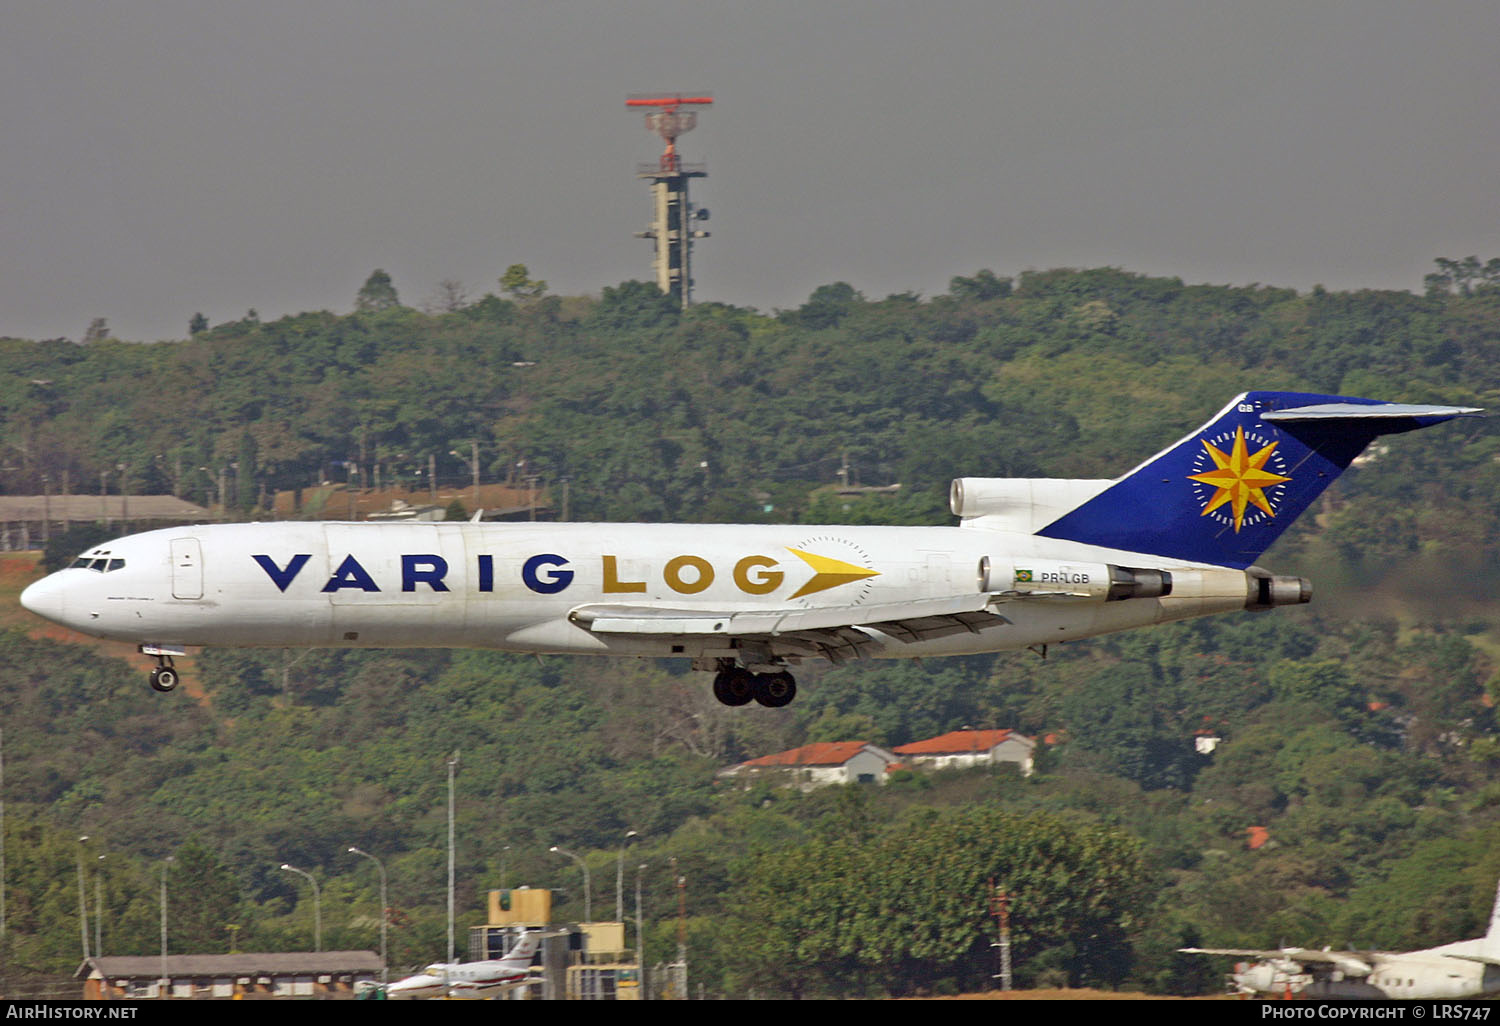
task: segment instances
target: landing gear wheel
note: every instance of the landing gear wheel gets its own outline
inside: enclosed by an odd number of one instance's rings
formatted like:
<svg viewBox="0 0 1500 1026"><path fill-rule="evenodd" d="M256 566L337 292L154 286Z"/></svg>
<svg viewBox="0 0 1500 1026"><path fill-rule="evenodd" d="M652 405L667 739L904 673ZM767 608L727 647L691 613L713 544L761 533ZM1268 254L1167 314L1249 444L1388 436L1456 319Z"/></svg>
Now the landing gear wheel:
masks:
<svg viewBox="0 0 1500 1026"><path fill-rule="evenodd" d="M755 697L756 687L756 676L741 667L732 667L718 671L713 680L713 692L716 699L724 705L733 707L746 705Z"/></svg>
<svg viewBox="0 0 1500 1026"><path fill-rule="evenodd" d="M142 646L142 650L154 655L157 660L157 667L151 671L149 678L150 685L153 690L164 693L169 692L176 688L180 681L179 675L175 668L173 657L154 646Z"/></svg>
<svg viewBox="0 0 1500 1026"><path fill-rule="evenodd" d="M779 708L788 704L796 697L797 689L794 677L785 670L777 673L756 675L754 679L754 698L757 703L769 708Z"/></svg>

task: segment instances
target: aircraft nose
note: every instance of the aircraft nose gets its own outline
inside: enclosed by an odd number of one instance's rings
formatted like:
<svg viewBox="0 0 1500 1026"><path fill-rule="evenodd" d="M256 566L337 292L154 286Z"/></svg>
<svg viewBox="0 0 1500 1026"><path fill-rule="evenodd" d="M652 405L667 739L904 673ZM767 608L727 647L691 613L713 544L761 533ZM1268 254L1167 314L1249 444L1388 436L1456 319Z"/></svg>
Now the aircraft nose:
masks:
<svg viewBox="0 0 1500 1026"><path fill-rule="evenodd" d="M37 615L57 623L66 623L65 590L58 574L53 574L28 586L20 595L20 603L24 608Z"/></svg>

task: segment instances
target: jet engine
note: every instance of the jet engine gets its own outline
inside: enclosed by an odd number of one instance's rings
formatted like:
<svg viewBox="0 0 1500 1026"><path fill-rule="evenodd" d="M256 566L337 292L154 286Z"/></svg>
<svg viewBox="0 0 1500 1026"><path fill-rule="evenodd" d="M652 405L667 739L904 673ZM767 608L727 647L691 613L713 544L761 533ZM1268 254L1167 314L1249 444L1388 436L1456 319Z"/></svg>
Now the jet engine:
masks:
<svg viewBox="0 0 1500 1026"><path fill-rule="evenodd" d="M996 565L987 556L980 559L977 574L979 591L1020 596L1061 596L1098 601L1118 601L1130 598L1155 598L1170 595L1173 587L1172 574L1166 570L1123 567L1118 565L1048 560L1028 560Z"/></svg>
<svg viewBox="0 0 1500 1026"><path fill-rule="evenodd" d="M1313 982L1311 975L1304 972L1301 964L1290 959L1273 959L1254 963L1238 963L1230 977L1235 992L1246 994L1299 994Z"/></svg>
<svg viewBox="0 0 1500 1026"><path fill-rule="evenodd" d="M1251 566L1245 571L1247 582L1246 610L1263 611L1279 606L1310 603L1312 593L1311 582L1300 577L1276 576L1257 566Z"/></svg>

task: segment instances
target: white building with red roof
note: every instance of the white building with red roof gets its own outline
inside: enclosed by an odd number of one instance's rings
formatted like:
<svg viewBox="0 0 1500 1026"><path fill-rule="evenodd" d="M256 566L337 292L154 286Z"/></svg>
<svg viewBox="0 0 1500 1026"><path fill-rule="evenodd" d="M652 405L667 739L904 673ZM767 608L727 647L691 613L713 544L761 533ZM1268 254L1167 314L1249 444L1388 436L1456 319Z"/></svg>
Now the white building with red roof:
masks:
<svg viewBox="0 0 1500 1026"><path fill-rule="evenodd" d="M804 790L832 784L861 783L884 783L889 770L899 765L897 757L890 751L863 741L811 743L791 750L760 757L720 771L720 777L741 778L754 778L770 774L780 775Z"/></svg>
<svg viewBox="0 0 1500 1026"><path fill-rule="evenodd" d="M1033 754L1036 744L1035 740L1008 729L985 730L963 729L894 748L894 752L907 765L928 769L963 768L972 766L1011 763L1018 765L1025 776L1033 772Z"/></svg>

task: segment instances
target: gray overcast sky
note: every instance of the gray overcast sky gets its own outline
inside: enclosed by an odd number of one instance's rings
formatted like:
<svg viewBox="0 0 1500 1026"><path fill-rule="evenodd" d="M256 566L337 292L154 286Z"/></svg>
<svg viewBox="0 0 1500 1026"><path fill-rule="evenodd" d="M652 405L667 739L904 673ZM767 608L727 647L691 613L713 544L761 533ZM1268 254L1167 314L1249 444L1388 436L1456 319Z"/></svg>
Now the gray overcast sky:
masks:
<svg viewBox="0 0 1500 1026"><path fill-rule="evenodd" d="M649 192L633 171L661 150L624 98L642 90L711 91L716 101L679 145L687 160L709 162L693 198L711 210L713 237L695 248L696 297L770 310L799 305L816 286L843 279L873 298L900 291L943 292L952 274L1105 265L1199 282L1419 290L1434 257L1500 256L1500 4L1492 0L1008 0L684 2L680 0L295 0L11 0L0 14L0 336L79 338L95 316L126 339L181 338L195 310L217 323L256 309L264 320L316 308L346 312L371 269L387 269L406 303L418 306L443 279L460 279L477 298L517 261L564 294L591 293L629 278L650 279Z"/></svg>

